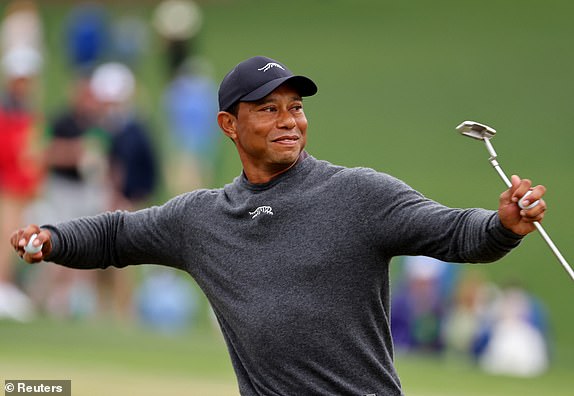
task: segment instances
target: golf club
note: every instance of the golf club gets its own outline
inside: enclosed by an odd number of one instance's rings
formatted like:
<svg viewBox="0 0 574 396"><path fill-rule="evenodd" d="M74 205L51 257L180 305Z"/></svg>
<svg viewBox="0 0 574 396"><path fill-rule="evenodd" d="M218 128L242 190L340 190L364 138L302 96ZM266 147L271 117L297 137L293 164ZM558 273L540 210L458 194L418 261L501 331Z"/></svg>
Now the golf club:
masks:
<svg viewBox="0 0 574 396"><path fill-rule="evenodd" d="M483 140L490 155L489 161L502 179L507 187L511 188L511 182L505 174L497 160L497 155L490 141L491 138L496 134L496 130L486 125L471 121L465 121L456 127L456 130L463 135L479 140ZM561 264L570 276L573 281L574 279L574 272L551 239L540 223L537 221L533 223L541 235ZM517 204L523 209L530 209L537 205L540 201L537 201L525 207L520 202L530 193L527 193Z"/></svg>

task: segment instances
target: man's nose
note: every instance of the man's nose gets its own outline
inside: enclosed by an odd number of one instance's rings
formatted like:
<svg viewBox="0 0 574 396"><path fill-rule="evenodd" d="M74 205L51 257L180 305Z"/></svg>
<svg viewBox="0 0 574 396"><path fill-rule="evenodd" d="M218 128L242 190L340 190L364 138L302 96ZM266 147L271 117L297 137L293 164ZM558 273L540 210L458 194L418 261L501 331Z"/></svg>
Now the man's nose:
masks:
<svg viewBox="0 0 574 396"><path fill-rule="evenodd" d="M279 113L278 122L278 127L280 128L291 129L295 128L296 124L295 118L294 117L289 111L285 110L286 111L282 111Z"/></svg>

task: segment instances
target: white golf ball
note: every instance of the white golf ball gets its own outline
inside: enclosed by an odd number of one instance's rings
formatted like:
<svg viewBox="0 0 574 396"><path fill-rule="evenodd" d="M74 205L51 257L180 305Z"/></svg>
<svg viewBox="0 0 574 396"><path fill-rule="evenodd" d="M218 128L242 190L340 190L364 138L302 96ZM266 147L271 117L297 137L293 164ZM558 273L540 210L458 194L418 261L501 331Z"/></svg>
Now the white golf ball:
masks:
<svg viewBox="0 0 574 396"><path fill-rule="evenodd" d="M41 251L43 245L35 246L33 246L33 241L37 238L37 234L33 234L30 238L28 243L25 247L24 249L26 253L31 254L35 254Z"/></svg>
<svg viewBox="0 0 574 396"><path fill-rule="evenodd" d="M524 206L522 202L522 200L532 193L532 191L530 190L526 192L526 193L518 202L518 206L522 209L526 210L531 209L537 206L540 202L539 200L536 201L529 204L528 206Z"/></svg>

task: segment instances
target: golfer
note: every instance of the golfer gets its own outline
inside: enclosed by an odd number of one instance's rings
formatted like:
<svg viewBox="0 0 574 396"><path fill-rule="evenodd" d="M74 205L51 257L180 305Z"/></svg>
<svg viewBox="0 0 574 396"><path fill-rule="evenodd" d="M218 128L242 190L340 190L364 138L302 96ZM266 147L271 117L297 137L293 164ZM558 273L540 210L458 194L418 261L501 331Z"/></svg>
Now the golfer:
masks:
<svg viewBox="0 0 574 396"><path fill-rule="evenodd" d="M12 234L11 244L29 264L43 260L74 268L120 267L150 263L178 268L191 274L211 303L225 337L241 395L330 395L402 395L400 380L394 368L389 306L389 261L396 255L424 255L450 262L480 263L498 260L518 245L523 237L535 229L533 222L542 220L546 207L543 186L531 187L531 181L512 176L512 187L500 195L498 211L448 208L429 199L390 175L364 168L345 168L315 158L305 151L308 125L301 98L317 93L317 86L307 77L294 75L283 63L262 56L244 60L225 76L220 86L218 123L223 133L235 143L244 172L221 189L192 191L175 197L163 205L133 212L116 211L53 225L28 226ZM29 254L24 249L33 233L39 234L33 246L43 245L41 252ZM541 200L534 208L522 211L516 203L530 190L522 205Z"/></svg>

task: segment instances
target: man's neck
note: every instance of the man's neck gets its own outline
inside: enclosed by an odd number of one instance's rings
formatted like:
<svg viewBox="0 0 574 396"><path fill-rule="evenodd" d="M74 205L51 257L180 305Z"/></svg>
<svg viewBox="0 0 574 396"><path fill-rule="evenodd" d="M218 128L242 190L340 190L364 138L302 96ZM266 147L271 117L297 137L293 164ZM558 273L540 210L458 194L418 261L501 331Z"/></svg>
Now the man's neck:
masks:
<svg viewBox="0 0 574 396"><path fill-rule="evenodd" d="M308 157L309 154L303 150L298 157L296 161L285 167L277 171L273 171L257 169L246 170L245 167L243 172L246 178L250 183L255 184L263 184L267 183L271 181L282 174L293 168L293 167L304 159Z"/></svg>

